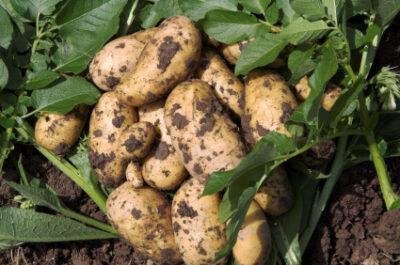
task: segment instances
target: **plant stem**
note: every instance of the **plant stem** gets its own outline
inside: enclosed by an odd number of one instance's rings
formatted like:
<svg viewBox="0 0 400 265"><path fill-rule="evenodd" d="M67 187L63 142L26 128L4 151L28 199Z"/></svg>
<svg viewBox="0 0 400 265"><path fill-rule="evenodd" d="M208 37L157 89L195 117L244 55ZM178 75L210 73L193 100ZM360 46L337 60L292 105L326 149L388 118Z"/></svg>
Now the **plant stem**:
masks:
<svg viewBox="0 0 400 265"><path fill-rule="evenodd" d="M2 170L4 163L4 162L8 156L9 150L10 152L10 147L9 147L13 129L12 127L8 128L7 128L4 135L0 141L0 175L2 174Z"/></svg>
<svg viewBox="0 0 400 265"><path fill-rule="evenodd" d="M86 224L97 228L102 230L116 235L116 239L118 237L115 230L111 226L94 219L81 214L73 211L67 208L61 208L60 211L62 214L66 216L79 221Z"/></svg>

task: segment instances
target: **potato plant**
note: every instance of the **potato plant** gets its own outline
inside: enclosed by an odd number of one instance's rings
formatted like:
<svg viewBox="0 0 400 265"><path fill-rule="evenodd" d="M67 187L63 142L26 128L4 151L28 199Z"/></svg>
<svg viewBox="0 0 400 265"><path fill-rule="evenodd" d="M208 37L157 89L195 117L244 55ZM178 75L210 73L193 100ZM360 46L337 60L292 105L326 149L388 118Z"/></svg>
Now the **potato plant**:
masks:
<svg viewBox="0 0 400 265"><path fill-rule="evenodd" d="M343 170L363 161L373 161L387 210L400 209L400 197L393 191L384 158L400 156L399 108L400 92L400 76L387 66L372 74L371 68L382 34L400 10L400 1L342 1L236 0L214 1L184 0L134 1L120 0L25 1L0 1L0 170L5 166L9 169L14 162L21 182L6 182L24 198L19 208L0 207L0 248L8 248L24 243L123 238L152 262L171 264L301 264L303 254L335 185ZM65 206L52 189L40 180L27 175L13 146L30 144L79 186L107 216L110 225L73 211ZM39 206L47 207L65 216L42 213Z"/></svg>

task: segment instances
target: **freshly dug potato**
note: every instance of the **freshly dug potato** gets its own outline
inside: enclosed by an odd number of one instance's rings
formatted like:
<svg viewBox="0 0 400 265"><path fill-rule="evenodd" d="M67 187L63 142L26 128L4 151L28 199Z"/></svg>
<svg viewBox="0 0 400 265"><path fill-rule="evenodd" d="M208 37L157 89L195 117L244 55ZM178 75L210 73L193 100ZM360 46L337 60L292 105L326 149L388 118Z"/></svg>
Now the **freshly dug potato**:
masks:
<svg viewBox="0 0 400 265"><path fill-rule="evenodd" d="M251 144L255 144L261 137L271 131L276 131L289 136L289 133L285 127L284 124L298 105L294 96L284 80L280 75L267 70L254 70L248 76L245 85L244 114L242 117L242 124L246 141Z"/></svg>
<svg viewBox="0 0 400 265"><path fill-rule="evenodd" d="M258 204L253 201L250 206L238 235L237 240L233 248L233 255L235 259L235 264L242 265L262 265L266 264L271 251L272 242L270 229L266 218L262 210Z"/></svg>
<svg viewBox="0 0 400 265"><path fill-rule="evenodd" d="M241 116L243 111L243 99L244 87L242 83L232 72L225 63L223 59L214 51L210 49L207 49L203 51L201 60L199 66L197 70L196 77L206 82L214 88L215 94L222 104L226 106L239 116Z"/></svg>
<svg viewBox="0 0 400 265"><path fill-rule="evenodd" d="M120 83L122 77L132 72L143 49L148 40L149 40L156 30L155 28L145 30L129 35L120 37L106 44L95 56L89 66L89 73L94 83L101 89L107 91L113 90L116 85Z"/></svg>
<svg viewBox="0 0 400 265"><path fill-rule="evenodd" d="M101 183L108 187L116 187L124 181L126 167L129 160L121 157L119 150L120 146L119 144L121 135L127 128L135 123L138 119L136 110L124 104L120 103L114 92L107 92L102 95L93 111L90 119L89 132L89 159L96 175Z"/></svg>
<svg viewBox="0 0 400 265"><path fill-rule="evenodd" d="M210 174L217 171L229 170L237 166L245 154L245 147L241 140L236 126L227 115L222 112L222 107L214 95L210 86L206 83L200 80L192 80L181 83L173 90L167 99L164 109L164 114L165 122L171 137L173 145L180 155L186 168L192 176L204 182Z"/></svg>
<svg viewBox="0 0 400 265"><path fill-rule="evenodd" d="M291 186L286 173L282 167L278 167L272 174L265 182L260 188L255 197L255 200L263 210L266 214L273 216L278 216L288 211L292 207L294 200L294 195L292 191Z"/></svg>
<svg viewBox="0 0 400 265"><path fill-rule="evenodd" d="M133 187L138 188L140 188L144 186L144 181L142 176L141 167L138 162L131 161L128 165L126 169L126 177L127 181L131 183Z"/></svg>
<svg viewBox="0 0 400 265"><path fill-rule="evenodd" d="M78 140L87 119L89 112L89 107L84 105L80 105L70 112L64 115L56 113L46 112L41 113L41 114L35 125L35 141L41 146L53 152L58 155L65 155Z"/></svg>
<svg viewBox="0 0 400 265"><path fill-rule="evenodd" d="M171 205L162 193L150 187L136 188L129 182L125 182L111 193L107 201L107 215L110 222L121 236L134 246L134 248L146 256L157 262L165 264L176 264L182 262L177 245L175 243L171 218Z"/></svg>
<svg viewBox="0 0 400 265"><path fill-rule="evenodd" d="M140 107L138 111L140 121L144 121L152 123L158 130L160 137L158 145L154 149L146 158L142 167L142 176L147 184L155 188L163 190L173 190L177 188L187 176L187 172L183 164L183 162L180 156L171 143L171 139L167 131L164 120L164 108L165 100L159 100L159 101Z"/></svg>
<svg viewBox="0 0 400 265"><path fill-rule="evenodd" d="M322 106L325 110L329 112L332 108L336 101L340 96L342 91L340 87L332 84L329 84L322 98ZM295 89L297 93L298 98L302 101L305 101L309 95L311 89L308 83L308 78L309 77L305 76L295 85Z"/></svg>
<svg viewBox="0 0 400 265"><path fill-rule="evenodd" d="M204 186L197 179L191 178L182 185L177 192L173 200L172 207L172 211L173 229L176 241L183 259L186 265L201 265L226 264L226 259L215 262L215 254L224 248L227 243L225 233L225 225L219 222L218 218L218 214L220 199L218 194L206 196L201 196Z"/></svg>
<svg viewBox="0 0 400 265"><path fill-rule="evenodd" d="M200 57L201 47L201 35L195 26L187 17L181 16L174 16L163 21L143 50L132 73L124 77L121 83L117 85L116 90L120 99L127 104L133 106L141 106L153 102L167 94L180 82L186 79L194 69Z"/></svg>

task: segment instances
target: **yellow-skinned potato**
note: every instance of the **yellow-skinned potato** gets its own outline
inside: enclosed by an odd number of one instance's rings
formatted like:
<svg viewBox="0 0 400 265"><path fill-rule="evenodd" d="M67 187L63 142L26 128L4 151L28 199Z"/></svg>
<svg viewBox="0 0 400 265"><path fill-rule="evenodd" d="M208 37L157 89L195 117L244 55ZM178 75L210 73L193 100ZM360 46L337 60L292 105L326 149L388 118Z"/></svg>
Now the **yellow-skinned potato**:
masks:
<svg viewBox="0 0 400 265"><path fill-rule="evenodd" d="M244 87L242 83L232 72L225 63L223 59L214 51L210 49L204 49L201 60L199 66L197 70L196 77L206 82L214 88L215 94L222 104L226 106L239 116L241 116L243 111L243 97Z"/></svg>
<svg viewBox="0 0 400 265"><path fill-rule="evenodd" d="M272 242L270 228L267 220L262 210L258 204L253 201L250 206L238 235L237 240L233 248L233 255L235 259L235 264L240 265L264 265L267 261L271 251Z"/></svg>
<svg viewBox="0 0 400 265"><path fill-rule="evenodd" d="M260 188L257 193L254 199L259 205L263 210L266 214L273 216L278 216L288 211L292 207L294 200L294 195L292 191L291 186L286 173L282 167L279 167L269 176L265 182Z"/></svg>
<svg viewBox="0 0 400 265"><path fill-rule="evenodd" d="M225 259L215 263L215 254L223 249L227 243L225 233L225 225L219 222L218 218L218 214L220 199L218 194L206 196L201 196L204 186L197 179L191 178L183 184L178 190L173 200L172 207L172 211L173 229L176 241L183 259L186 265L196 265L205 264L209 265L220 264L226 264Z"/></svg>
<svg viewBox="0 0 400 265"><path fill-rule="evenodd" d="M192 80L181 83L173 90L167 99L164 109L164 114L165 122L171 137L173 145L180 155L190 175L204 182L210 174L217 171L229 170L238 165L245 154L245 148L238 133L238 129L228 116L222 112L222 107L214 95L210 86L206 83L200 80Z"/></svg>
<svg viewBox="0 0 400 265"><path fill-rule="evenodd" d="M290 136L284 124L298 105L294 96L283 78L279 75L268 70L253 70L248 76L245 83L244 115L242 117L242 124L246 139L250 144L254 144L267 133L271 131L275 131Z"/></svg>
<svg viewBox="0 0 400 265"><path fill-rule="evenodd" d="M181 262L181 259L178 248L175 243L173 232L171 217L171 204L162 193L150 187L136 188L129 182L125 182L111 193L107 201L107 215L110 222L121 236L134 246L134 248L146 256L157 262L165 264L177 264Z"/></svg>
<svg viewBox="0 0 400 265"><path fill-rule="evenodd" d="M116 91L122 101L131 106L141 106L153 102L167 94L180 82L186 79L194 69L200 57L201 47L201 35L193 23L187 17L181 16L174 16L163 21L143 50L138 60L133 72L123 78L121 83L116 87Z"/></svg>
<svg viewBox="0 0 400 265"><path fill-rule="evenodd" d="M332 84L329 84L322 98L322 106L325 110L329 112L332 108L336 101L340 96L342 91L340 87ZM298 97L301 101L305 101L309 95L311 89L308 83L308 78L309 77L305 76L295 85L295 89Z"/></svg>
<svg viewBox="0 0 400 265"><path fill-rule="evenodd" d="M106 44L95 56L89 66L89 73L94 83L101 89L107 91L113 90L118 83L120 83L122 77L130 73L134 68L140 55L148 40L149 40L156 30L157 29L153 28L137 32L130 35L120 37Z"/></svg>
<svg viewBox="0 0 400 265"><path fill-rule="evenodd" d="M126 177L127 181L131 183L133 187L138 188L140 188L144 186L144 181L142 175L142 169L138 162L131 161L128 165L126 169Z"/></svg>
<svg viewBox="0 0 400 265"><path fill-rule="evenodd" d="M138 109L140 121L144 121L152 123L158 131L160 135L159 142L152 152L147 156L143 163L142 170L142 175L147 184L155 188L163 190L173 190L177 188L187 176L187 172L183 164L183 162L180 156L172 145L171 140L166 128L164 120L164 108L165 100L159 100L159 101L143 106Z"/></svg>
<svg viewBox="0 0 400 265"><path fill-rule="evenodd" d="M120 103L114 92L107 92L102 95L93 111L90 119L89 132L89 159L96 175L101 183L108 187L116 187L124 181L126 167L129 160L121 157L119 150L119 139L124 130L136 123L138 119L136 110L124 104Z"/></svg>
<svg viewBox="0 0 400 265"><path fill-rule="evenodd" d="M77 141L84 127L89 111L89 107L84 105L80 105L70 112L64 115L56 113L46 112L41 113L41 114L35 125L35 141L41 146L53 152L58 155L65 155Z"/></svg>

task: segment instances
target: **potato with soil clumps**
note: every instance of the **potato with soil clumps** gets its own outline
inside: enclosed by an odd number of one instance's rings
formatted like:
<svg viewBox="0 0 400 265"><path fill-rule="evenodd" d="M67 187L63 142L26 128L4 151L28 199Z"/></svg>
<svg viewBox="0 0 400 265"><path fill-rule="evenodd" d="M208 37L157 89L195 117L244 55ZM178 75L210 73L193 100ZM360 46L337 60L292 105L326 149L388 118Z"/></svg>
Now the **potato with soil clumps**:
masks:
<svg viewBox="0 0 400 265"><path fill-rule="evenodd" d="M225 232L225 225L219 222L218 218L218 214L220 199L218 194L205 196L201 196L204 186L197 179L191 178L183 184L178 190L173 200L172 207L172 211L173 229L176 243L177 243L185 265L192 265L205 264L209 265L226 263L226 258L219 261L215 261L215 257L216 253L222 250L227 244Z"/></svg>
<svg viewBox="0 0 400 265"><path fill-rule="evenodd" d="M256 143L260 139L269 132L274 131L290 136L284 124L298 105L294 96L284 80L280 75L268 70L255 70L249 74L245 82L244 110L244 114L242 117L242 124L246 141L252 145Z"/></svg>
<svg viewBox="0 0 400 265"><path fill-rule="evenodd" d="M206 83L200 80L190 80L180 84L172 91L167 99L164 110L164 114L165 122L171 137L173 145L180 155L186 168L193 177L197 178L201 181L205 181L210 174L217 171L222 171L229 170L238 165L245 154L245 147L241 140L236 126L225 113L222 112L222 107L214 95L210 86Z"/></svg>
<svg viewBox="0 0 400 265"><path fill-rule="evenodd" d="M206 82L214 88L215 94L222 104L226 106L239 116L241 116L243 111L243 99L244 87L242 83L232 72L225 63L223 59L214 51L210 49L203 50L203 52L198 69L197 70L196 77Z"/></svg>
<svg viewBox="0 0 400 265"><path fill-rule="evenodd" d="M133 187L138 188L140 188L144 186L144 182L142 174L142 169L141 165L137 162L135 161L131 161L128 165L126 169L126 179L131 183Z"/></svg>
<svg viewBox="0 0 400 265"><path fill-rule="evenodd" d="M136 188L129 182L125 182L111 193L107 201L107 215L110 222L120 235L130 243L137 250L146 256L155 261L165 264L177 264L181 262L181 259L178 248L175 243L173 232L171 217L171 204L162 193L150 187Z"/></svg>
<svg viewBox="0 0 400 265"><path fill-rule="evenodd" d="M36 143L58 155L65 155L78 140L87 119L89 112L89 107L84 105L79 105L73 110L65 115L49 112L42 112L35 125L35 139Z"/></svg>
<svg viewBox="0 0 400 265"><path fill-rule="evenodd" d="M270 228L267 220L262 210L258 204L253 201L250 206L238 235L237 240L233 248L233 255L235 259L235 264L242 265L262 265L266 264L271 251L272 242Z"/></svg>
<svg viewBox="0 0 400 265"><path fill-rule="evenodd" d="M89 66L89 73L94 83L101 89L107 91L113 90L116 85L120 83L122 77L132 72L143 49L150 38L152 37L156 30L155 28L151 28L129 35L120 37L106 44L95 56Z"/></svg>
<svg viewBox="0 0 400 265"><path fill-rule="evenodd" d="M279 168L275 169L260 188L255 196L255 200L265 213L272 216L278 216L288 211L292 206L294 202L294 195L289 181L287 175L285 171L282 167L277 167Z"/></svg>
<svg viewBox="0 0 400 265"><path fill-rule="evenodd" d="M193 23L187 17L181 16L174 16L163 21L145 47L142 52L133 71L122 79L121 83L117 85L116 90L120 99L127 104L133 106L141 106L153 102L169 93L172 88L185 79L193 72L200 57L201 47L201 35Z"/></svg>
<svg viewBox="0 0 400 265"><path fill-rule="evenodd" d="M155 188L162 190L173 190L177 188L187 176L187 172L180 156L173 146L164 121L164 108L165 100L159 100L159 101L143 106L138 109L140 121L144 121L152 123L158 131L160 135L158 144L154 148L152 152L148 155L143 163L142 170L142 176L147 184Z"/></svg>

